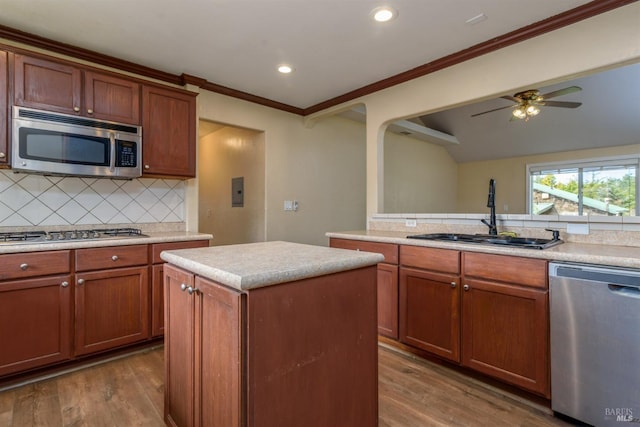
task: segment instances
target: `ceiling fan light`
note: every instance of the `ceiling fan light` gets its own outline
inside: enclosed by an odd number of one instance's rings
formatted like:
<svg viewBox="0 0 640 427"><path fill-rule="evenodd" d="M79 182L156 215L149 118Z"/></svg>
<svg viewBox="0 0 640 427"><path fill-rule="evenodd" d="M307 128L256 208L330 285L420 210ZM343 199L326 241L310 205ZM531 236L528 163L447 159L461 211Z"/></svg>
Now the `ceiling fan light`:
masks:
<svg viewBox="0 0 640 427"><path fill-rule="evenodd" d="M526 110L526 115L531 116L533 116L537 115L540 111L541 110L537 107L533 105L529 105Z"/></svg>
<svg viewBox="0 0 640 427"><path fill-rule="evenodd" d="M514 109L512 113L515 118L521 119L525 118L527 115L523 108L521 107Z"/></svg>

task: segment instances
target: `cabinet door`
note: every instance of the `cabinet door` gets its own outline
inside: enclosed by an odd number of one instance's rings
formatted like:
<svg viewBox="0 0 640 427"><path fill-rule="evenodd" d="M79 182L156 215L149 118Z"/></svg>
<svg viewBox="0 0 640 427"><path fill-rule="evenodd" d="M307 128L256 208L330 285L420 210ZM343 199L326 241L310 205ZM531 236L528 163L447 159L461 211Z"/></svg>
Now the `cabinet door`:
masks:
<svg viewBox="0 0 640 427"><path fill-rule="evenodd" d="M384 263L380 263L377 267L377 294L378 334L398 340L398 266Z"/></svg>
<svg viewBox="0 0 640 427"><path fill-rule="evenodd" d="M0 376L65 360L70 358L71 310L71 298L70 275L6 282L0 284L0 341L2 349L0 353Z"/></svg>
<svg viewBox="0 0 640 427"><path fill-rule="evenodd" d="M85 110L82 114L99 119L140 125L140 84L134 81L88 71L84 73L85 81L85 89L84 93L85 101Z"/></svg>
<svg viewBox="0 0 640 427"><path fill-rule="evenodd" d="M212 426L239 427L243 424L243 389L242 385L243 361L243 344L244 340L242 328L243 322L243 294L196 276L195 282L198 293L196 300L196 347L196 355L201 355L200 359L196 358L195 384L196 388L196 426L206 427Z"/></svg>
<svg viewBox="0 0 640 427"><path fill-rule="evenodd" d="M188 177L195 177L195 159L196 139L195 128L196 124L195 101L195 96L179 91L145 85L143 89L143 174L150 175Z"/></svg>
<svg viewBox="0 0 640 427"><path fill-rule="evenodd" d="M190 427L194 425L194 407L195 388L194 383L195 365L195 330L194 325L195 299L182 289L182 285L194 287L194 275L167 264L164 268L165 322L166 326L165 337L165 422L170 426Z"/></svg>
<svg viewBox="0 0 640 427"><path fill-rule="evenodd" d="M8 149L9 131L7 126L9 122L8 113L9 109L8 88L8 73L7 64L8 54L4 51L0 51L0 164L5 164L8 160Z"/></svg>
<svg viewBox="0 0 640 427"><path fill-rule="evenodd" d="M14 101L17 105L70 114L79 114L81 110L81 70L65 63L49 61L19 54L14 55Z"/></svg>
<svg viewBox="0 0 640 427"><path fill-rule="evenodd" d="M400 268L400 341L425 350L439 356L456 362L460 361L459 340L460 326L459 303L460 295L459 276L445 275L414 269Z"/></svg>
<svg viewBox="0 0 640 427"><path fill-rule="evenodd" d="M163 289L164 267L163 269L164 264L152 265L151 298L151 333L152 337L161 336L164 334L165 327L164 326L164 293Z"/></svg>
<svg viewBox="0 0 640 427"><path fill-rule="evenodd" d="M465 290L462 294L462 361L463 365L542 395L546 397L550 397L549 382L548 291L485 281L465 279Z"/></svg>
<svg viewBox="0 0 640 427"><path fill-rule="evenodd" d="M137 267L80 273L76 274L75 311L76 316L75 349L75 355L85 354L108 349L143 340L149 338L149 290L148 267Z"/></svg>

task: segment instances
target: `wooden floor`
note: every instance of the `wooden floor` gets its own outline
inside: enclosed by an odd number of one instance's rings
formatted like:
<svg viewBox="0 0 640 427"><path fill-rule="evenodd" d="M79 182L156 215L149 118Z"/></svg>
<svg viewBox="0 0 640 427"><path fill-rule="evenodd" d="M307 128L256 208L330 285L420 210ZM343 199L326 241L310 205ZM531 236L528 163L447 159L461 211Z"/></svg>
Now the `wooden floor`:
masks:
<svg viewBox="0 0 640 427"><path fill-rule="evenodd" d="M163 349L157 348L124 358L9 390L0 393L0 427L52 426L87 427L114 426L163 426ZM543 412L496 392L445 368L380 347L379 354L379 426L409 427L438 426L479 426L506 427L565 426L569 425Z"/></svg>

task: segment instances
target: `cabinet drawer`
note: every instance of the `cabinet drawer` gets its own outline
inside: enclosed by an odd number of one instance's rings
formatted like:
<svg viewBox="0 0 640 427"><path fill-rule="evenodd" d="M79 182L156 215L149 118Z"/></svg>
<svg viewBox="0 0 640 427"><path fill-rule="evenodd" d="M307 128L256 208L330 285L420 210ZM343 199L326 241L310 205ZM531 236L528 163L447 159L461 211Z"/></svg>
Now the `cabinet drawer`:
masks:
<svg viewBox="0 0 640 427"><path fill-rule="evenodd" d="M70 272L70 251L47 251L43 252L37 252L10 254L0 255L0 280L15 279L30 277L67 273Z"/></svg>
<svg viewBox="0 0 640 427"><path fill-rule="evenodd" d="M336 248L365 251L366 252L380 253L385 257L384 262L392 264L398 264L398 245L387 243L372 242L355 240L330 238L330 246Z"/></svg>
<svg viewBox="0 0 640 427"><path fill-rule="evenodd" d="M404 245L400 247L400 263L404 266L410 266L435 271L453 274L460 274L460 252L454 250L430 248Z"/></svg>
<svg viewBox="0 0 640 427"><path fill-rule="evenodd" d="M118 246L99 248L80 249L76 251L76 271L84 271L124 267L140 265L144 265L148 263L148 245L133 245L131 246Z"/></svg>
<svg viewBox="0 0 640 427"><path fill-rule="evenodd" d="M160 254L161 252L167 250L174 250L191 248L208 247L209 245L208 240L200 240L196 241L190 241L172 242L152 244L151 247L151 255L152 263L155 264L165 262L161 259Z"/></svg>
<svg viewBox="0 0 640 427"><path fill-rule="evenodd" d="M528 286L545 289L548 287L547 274L547 261L545 260L501 255L465 252L463 256L463 268L465 277L473 277Z"/></svg>

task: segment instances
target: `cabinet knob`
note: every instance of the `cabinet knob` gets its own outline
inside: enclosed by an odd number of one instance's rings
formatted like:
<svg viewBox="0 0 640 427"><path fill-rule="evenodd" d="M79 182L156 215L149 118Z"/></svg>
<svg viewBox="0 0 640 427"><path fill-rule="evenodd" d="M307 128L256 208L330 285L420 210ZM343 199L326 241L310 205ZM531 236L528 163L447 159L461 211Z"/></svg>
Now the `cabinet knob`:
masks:
<svg viewBox="0 0 640 427"><path fill-rule="evenodd" d="M114 261L116 261L120 258L116 255L114 255L110 258Z"/></svg>
<svg viewBox="0 0 640 427"><path fill-rule="evenodd" d="M198 288L194 288L190 286L188 288L187 286L187 291L191 296L194 293L198 293L199 291L199 289Z"/></svg>
<svg viewBox="0 0 640 427"><path fill-rule="evenodd" d="M28 264L27 263L23 263L21 264L20 265L20 269L24 271L25 270L27 270L28 266Z"/></svg>
<svg viewBox="0 0 640 427"><path fill-rule="evenodd" d="M452 288L456 288L456 282L452 282L450 283L451 287Z"/></svg>
<svg viewBox="0 0 640 427"><path fill-rule="evenodd" d="M467 284L466 283L463 287L464 291L468 291L470 290L470 286Z"/></svg>
<svg viewBox="0 0 640 427"><path fill-rule="evenodd" d="M144 169L148 169L151 167L147 164L145 164L144 167Z"/></svg>
<svg viewBox="0 0 640 427"><path fill-rule="evenodd" d="M78 285L84 285L85 281L85 279L78 279L77 282Z"/></svg>
<svg viewBox="0 0 640 427"><path fill-rule="evenodd" d="M0 152L0 158L3 159L7 156L6 155L4 152Z"/></svg>
<svg viewBox="0 0 640 427"><path fill-rule="evenodd" d="M76 106L74 106L73 109L75 112L79 112L80 111L80 107Z"/></svg>
<svg viewBox="0 0 640 427"><path fill-rule="evenodd" d="M94 111L91 109L87 109L87 113L89 114L93 114Z"/></svg>
<svg viewBox="0 0 640 427"><path fill-rule="evenodd" d="M61 284L61 287L65 288L69 286L69 283L67 281L63 281Z"/></svg>
<svg viewBox="0 0 640 427"><path fill-rule="evenodd" d="M187 285L183 283L184 284L181 284L180 288L183 292L184 291L187 289Z"/></svg>

